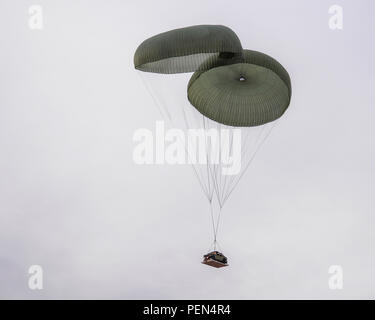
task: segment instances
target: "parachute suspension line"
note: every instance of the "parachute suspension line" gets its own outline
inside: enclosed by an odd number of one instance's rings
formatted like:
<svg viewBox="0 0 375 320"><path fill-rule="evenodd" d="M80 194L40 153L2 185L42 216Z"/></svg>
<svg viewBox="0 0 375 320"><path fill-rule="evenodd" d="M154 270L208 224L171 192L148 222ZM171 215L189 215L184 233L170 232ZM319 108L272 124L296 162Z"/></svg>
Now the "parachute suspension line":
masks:
<svg viewBox="0 0 375 320"><path fill-rule="evenodd" d="M219 146L217 138L215 141L215 144L212 148L212 142L211 140L211 145L212 151L211 149L211 154L213 154L215 158L210 167L211 169L211 176L213 181L213 185L215 194L220 206L221 206L220 197L219 199L218 190L218 186L217 175L216 173L218 169L218 164L216 161L220 159L216 158L216 155L219 151ZM211 122L211 129L213 124L215 126L217 127L217 123L210 121L212 120L207 120Z"/></svg>
<svg viewBox="0 0 375 320"><path fill-rule="evenodd" d="M241 163L246 159L245 155L247 155L247 154L255 151L255 147L261 139L262 134L264 130L265 126L262 126L261 130L258 130L255 140L255 141L251 146L247 143L250 136L254 136L256 134L251 135L250 133L252 132L253 128L248 129L247 132L246 138L241 143ZM227 197L227 194L229 191L231 187L237 176L238 175L234 175L229 178L229 182L226 189L224 193L224 199L228 198Z"/></svg>
<svg viewBox="0 0 375 320"><path fill-rule="evenodd" d="M262 126L261 129L256 132L252 132L253 128L248 128L247 131L246 139L241 143L241 162L245 161L245 165L247 164L246 161L248 158L251 163L251 154L252 154L256 151L256 147L261 139L264 130L266 126ZM228 193L236 179L240 180L237 175L235 175L230 178L230 182L227 187L227 189L225 192L225 198L227 198ZM250 153L250 157L246 156ZM250 139L250 141L247 140ZM254 138L255 135L255 140Z"/></svg>
<svg viewBox="0 0 375 320"><path fill-rule="evenodd" d="M168 121L170 126L173 126L173 122L170 113L169 113L167 108L163 106L163 105L156 97L152 90L150 88L148 83L145 78L143 78L141 74L137 72L148 92L152 98L160 113L162 117ZM209 195L202 181L203 180L199 175L196 168L195 167L193 163L192 166L195 174L202 189L207 198L209 199ZM190 157L189 153L185 145L185 152L189 159ZM184 112L184 116L186 127L188 128L187 120ZM184 111L183 106L181 106L183 113Z"/></svg>
<svg viewBox="0 0 375 320"><path fill-rule="evenodd" d="M216 246L217 239L216 234L215 221L214 216L212 200L210 202L210 209L212 224L213 229L214 243L213 241L215 248Z"/></svg>
<svg viewBox="0 0 375 320"><path fill-rule="evenodd" d="M219 247L217 239L218 238L218 234L221 216L222 207L219 208L219 214L218 212L216 223L215 220L215 215L214 210L213 201L212 198L209 202L211 219L213 232L213 238L214 236L213 245L215 251L217 246Z"/></svg>
<svg viewBox="0 0 375 320"><path fill-rule="evenodd" d="M216 246L218 249L218 251L223 252L220 245L218 241L215 242L214 240L210 245L207 251L208 252L212 251L212 250L216 251Z"/></svg>
<svg viewBox="0 0 375 320"><path fill-rule="evenodd" d="M261 140L260 138L264 129L263 127L261 131L261 132L258 136L254 144L255 148L251 153L250 149L252 148L246 150L245 152L246 154L250 154L250 156L249 160L244 169L237 178L236 180L236 177L233 178L227 191L227 194L224 201L226 202L230 195L234 190L238 184L244 174L247 170L254 159L261 146L266 139L270 133L270 132Z"/></svg>
<svg viewBox="0 0 375 320"><path fill-rule="evenodd" d="M224 200L224 204L226 201L233 191L238 184L244 174L247 170L251 163L255 157L260 148L269 136L272 130L275 126L277 122L276 120L271 127L270 129L262 140L258 145L250 160L243 171L242 172L232 188L229 192L225 199Z"/></svg>
<svg viewBox="0 0 375 320"><path fill-rule="evenodd" d="M167 108L163 106L163 105L156 97L152 90L150 88L148 83L145 78L143 78L141 74L137 73L141 79L148 92L152 98L160 113L162 117L168 121L170 126L174 126L173 121L171 116ZM210 199L209 194L204 183L202 182L203 180L198 173L196 168L192 162L192 164L193 170L204 193L207 198ZM181 104L181 108L183 112L186 128L188 128L188 122L185 113L184 108ZM185 151L188 158L190 158L190 156L187 148L185 145Z"/></svg>
<svg viewBox="0 0 375 320"><path fill-rule="evenodd" d="M209 153L209 146L208 137L206 119L209 120L194 108L191 108L190 104L189 103L190 110L193 110L190 114L194 115L192 117L192 121L196 124L198 129L203 129L204 144L206 165L203 166L202 171L203 171L202 176L205 183L207 180L207 188L209 196L209 200L213 198L214 187L211 174L211 167ZM204 178L206 175L207 179ZM187 116L186 112L185 115ZM199 168L201 168L200 165Z"/></svg>
<svg viewBox="0 0 375 320"><path fill-rule="evenodd" d="M219 205L219 212L218 212L216 224L215 229L215 237L214 250L216 250L216 245L218 245L217 240L218 232L220 223L221 215L222 208L224 204L222 200L223 200L221 191L223 183L222 182L222 175L223 161L222 157L223 153L221 152L222 150L222 145L223 145L221 140L222 138L221 132L224 127L225 126L221 124L216 122L216 128L219 136L217 140L217 145L215 146L219 149L217 151L219 154L219 162L216 166L215 176L217 193L217 197Z"/></svg>
<svg viewBox="0 0 375 320"><path fill-rule="evenodd" d="M221 200L219 195L218 192L219 187L217 177L218 164L214 165L213 170L212 178L213 178L215 186L215 191L220 207L222 206L221 204Z"/></svg>
<svg viewBox="0 0 375 320"><path fill-rule="evenodd" d="M207 134L206 130L207 130L205 117L202 115L203 126L205 134L206 159L207 163L206 167L207 173L206 171L208 182L209 200L212 201L213 193L213 187L211 181L211 176L210 163L211 159L209 157L208 137ZM211 144L210 145L211 147Z"/></svg>
<svg viewBox="0 0 375 320"><path fill-rule="evenodd" d="M221 192L221 201L225 196L225 192L224 194L226 187L227 181L230 180L228 176L229 175L225 175L224 177L224 181ZM228 161L231 154L232 154L233 148L233 136L234 138L233 131L233 127L231 131L231 138L229 142L230 144L229 148Z"/></svg>
<svg viewBox="0 0 375 320"><path fill-rule="evenodd" d="M223 162L227 159L224 159L222 149L223 143L221 139L222 139L222 135L220 134L220 145L219 150L220 148L220 158L218 176L219 180L218 187L219 187L218 191L218 195L220 199L220 203L222 200L222 196L221 191L223 183ZM219 125L220 129L219 133L223 128L223 127L220 123Z"/></svg>
<svg viewBox="0 0 375 320"><path fill-rule="evenodd" d="M216 247L219 247L218 240L217 242L219 227L221 218L222 204L221 200L217 195L216 199L218 200L219 207L218 209L219 211L217 215L214 213L213 199L211 199L210 204L211 215L212 223L214 238L213 245L214 251L216 251ZM217 182L216 176L212 176L215 178L216 184L216 190L220 190L218 188L219 186Z"/></svg>
<svg viewBox="0 0 375 320"><path fill-rule="evenodd" d="M216 224L215 237L215 241L218 242L216 241L217 237L219 228L219 226L221 215L222 208L220 206L218 217Z"/></svg>
<svg viewBox="0 0 375 320"><path fill-rule="evenodd" d="M222 248L220 247L222 246L220 246L218 241L216 241L216 245L217 245L219 251L222 252L223 252Z"/></svg>
<svg viewBox="0 0 375 320"><path fill-rule="evenodd" d="M201 187L204 193L208 199L210 199L209 195L206 189L201 180L197 171L197 170L194 165L192 165L193 169Z"/></svg>
<svg viewBox="0 0 375 320"><path fill-rule="evenodd" d="M199 176L197 169L192 160L192 166L199 182L202 188L202 189L208 200L210 200L210 197L207 187L203 181L203 176L202 178L200 174ZM183 114L185 125L188 131L189 125L184 107L181 104L181 107ZM189 158L190 158L190 156L188 148L185 145L186 152Z"/></svg>
<svg viewBox="0 0 375 320"><path fill-rule="evenodd" d="M220 207L222 207L222 205L220 197L218 192L219 188L219 186L217 176L218 164L214 163L213 162L210 166L211 176L213 184L213 188L216 194L218 202ZM220 151L219 147L221 143L217 143L218 141L216 140L216 145L215 145L213 150L211 150L211 154L212 152L215 156L216 154L216 153ZM214 125L218 128L218 125L215 121ZM212 144L210 146L212 149ZM210 121L212 120L207 120Z"/></svg>
<svg viewBox="0 0 375 320"><path fill-rule="evenodd" d="M219 137L219 154L220 152L219 170L217 174L218 174L218 194L220 204L222 201L221 193L220 192L220 188L222 185L222 179L223 173L222 175L223 168L222 149L221 132L223 128L223 125L219 123L218 124L218 132L220 133Z"/></svg>
<svg viewBox="0 0 375 320"><path fill-rule="evenodd" d="M170 124L172 124L172 120L170 114L167 109L167 108L162 105L162 103L160 103L159 99L157 99L155 95L149 86L148 82L146 80L141 74L142 73L137 72L146 89L153 100L155 105L156 105L163 119L167 119L167 122L168 120ZM164 110L164 114L163 112Z"/></svg>

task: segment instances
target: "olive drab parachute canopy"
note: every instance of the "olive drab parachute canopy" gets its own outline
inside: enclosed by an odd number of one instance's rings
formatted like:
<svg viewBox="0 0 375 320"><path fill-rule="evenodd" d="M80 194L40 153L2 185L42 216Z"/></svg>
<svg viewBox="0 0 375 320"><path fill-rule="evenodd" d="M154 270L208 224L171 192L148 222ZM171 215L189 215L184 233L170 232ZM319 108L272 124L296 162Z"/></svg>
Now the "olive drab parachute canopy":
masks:
<svg viewBox="0 0 375 320"><path fill-rule="evenodd" d="M187 135L191 129L198 129L204 132L203 143L206 154L207 163L191 162L194 172L209 203L214 237L213 248L218 254L205 256L204 258L220 256L216 249L218 231L222 208L256 155L260 147L268 137L277 120L284 114L290 103L292 91L290 77L284 67L273 58L260 52L249 50L243 50L240 40L230 28L219 25L198 25L169 31L153 36L140 44L134 55L134 65L145 85L159 109L164 119L175 128L183 129ZM240 164L237 171L230 175L223 173L231 157L235 159L234 150L239 154ZM209 136L213 132L218 132L219 141ZM212 154L220 154L220 161L216 161ZM222 266L217 259L212 264ZM222 153L224 140L226 150ZM188 147L185 153L190 157ZM203 262L210 265L208 259ZM222 138L223 130L226 134Z"/></svg>
<svg viewBox="0 0 375 320"><path fill-rule="evenodd" d="M231 126L240 127L249 127L261 125L278 119L285 111L289 104L291 96L291 87L289 75L282 65L272 58L262 53L249 50L244 50L242 63L239 63L213 68L206 71L198 71L194 73L188 84L188 98L192 105L201 113L205 116L219 123Z"/></svg>
<svg viewBox="0 0 375 320"><path fill-rule="evenodd" d="M142 42L137 49L134 56L134 65L136 69L147 72L167 74L194 72L198 70L206 70L208 65L212 66L212 60L219 65L226 64L233 59L233 61L238 61L242 54L242 47L240 41L235 33L230 28L219 25L197 25L173 30L156 35Z"/></svg>

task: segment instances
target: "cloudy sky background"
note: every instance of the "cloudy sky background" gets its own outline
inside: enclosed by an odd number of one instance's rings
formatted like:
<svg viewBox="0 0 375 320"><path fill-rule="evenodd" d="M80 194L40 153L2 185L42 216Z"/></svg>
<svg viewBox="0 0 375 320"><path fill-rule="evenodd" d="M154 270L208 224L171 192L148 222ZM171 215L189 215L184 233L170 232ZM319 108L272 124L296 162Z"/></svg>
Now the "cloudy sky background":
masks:
<svg viewBox="0 0 375 320"><path fill-rule="evenodd" d="M374 215L375 202L374 99L374 1L337 1L344 9L344 30L334 31L328 27L330 1L188 1L41 1L2 0L0 4L0 34L2 43L0 53L0 298L51 299L101 298L126 299L206 299L321 298L326 299L375 298ZM276 58L286 67L292 79L293 95L290 109L276 127L225 207L220 235L221 244L230 261L230 267L216 270L199 263L212 240L207 202L189 165L140 166L133 163L133 132L139 128L153 129L160 116L133 66L133 54L140 42L157 33L194 24L222 24L231 27L241 39L243 47L264 52ZM33 291L28 288L28 268L36 263L44 269L44 290ZM44 30L28 29L28 7L33 4L42 5L44 12ZM341 265L344 270L344 290L329 290L329 265Z"/></svg>

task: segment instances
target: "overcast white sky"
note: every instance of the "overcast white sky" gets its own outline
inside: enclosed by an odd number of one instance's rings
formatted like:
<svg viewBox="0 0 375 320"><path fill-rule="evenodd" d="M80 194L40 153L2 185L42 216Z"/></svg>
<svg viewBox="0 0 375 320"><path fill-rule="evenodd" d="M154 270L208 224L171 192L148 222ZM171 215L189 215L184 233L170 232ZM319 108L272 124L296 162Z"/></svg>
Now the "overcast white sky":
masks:
<svg viewBox="0 0 375 320"><path fill-rule="evenodd" d="M338 1L344 9L344 30L333 31L328 28L328 8L337 1L221 1L72 1L19 1L1 0L0 5L0 214L0 298L23 298L206 299L321 298L326 299L359 298L375 298L374 217L375 200L374 101L374 1ZM207 203L190 166L140 166L133 163L133 132L139 128L153 128L160 115L133 67L133 54L140 42L157 33L194 24L222 24L231 27L241 39L244 48L261 51L274 57L286 67L292 79L293 95L290 108L275 128L224 209L221 243L231 267L215 270L199 263L212 240ZM36 263L44 269L44 290L31 291L28 287L28 268ZM44 30L30 30L28 26L28 9L31 4L43 5ZM344 289L331 291L328 286L329 265L341 265L344 270Z"/></svg>

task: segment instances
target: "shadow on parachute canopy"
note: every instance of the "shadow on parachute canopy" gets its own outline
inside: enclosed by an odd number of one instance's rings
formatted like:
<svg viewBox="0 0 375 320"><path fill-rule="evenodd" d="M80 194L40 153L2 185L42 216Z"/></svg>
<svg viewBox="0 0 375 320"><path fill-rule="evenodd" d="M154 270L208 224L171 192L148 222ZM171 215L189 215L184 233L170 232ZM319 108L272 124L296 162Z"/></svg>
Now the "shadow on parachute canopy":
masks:
<svg viewBox="0 0 375 320"><path fill-rule="evenodd" d="M235 32L226 26L218 25L199 25L176 29L161 33L147 39L138 46L134 55L134 65L137 70L154 73L167 74L185 73L199 71L206 71L214 67L225 65L229 63L235 63L241 59L243 50L241 43Z"/></svg>

